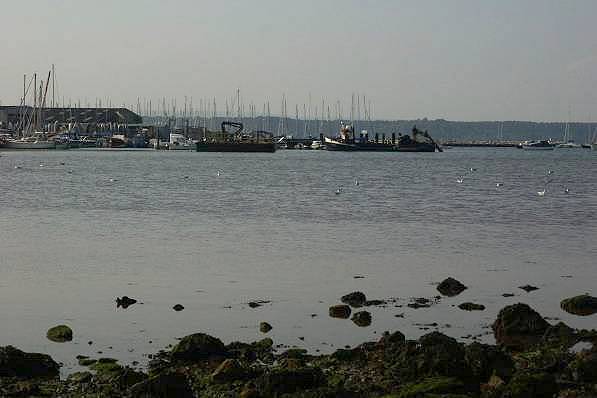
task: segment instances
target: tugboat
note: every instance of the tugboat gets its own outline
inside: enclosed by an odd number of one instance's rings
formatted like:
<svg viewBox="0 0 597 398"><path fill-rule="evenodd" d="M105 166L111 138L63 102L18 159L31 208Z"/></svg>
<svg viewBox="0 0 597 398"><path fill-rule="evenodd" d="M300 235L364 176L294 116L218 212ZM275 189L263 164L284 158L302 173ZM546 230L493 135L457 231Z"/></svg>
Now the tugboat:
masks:
<svg viewBox="0 0 597 398"><path fill-rule="evenodd" d="M411 136L399 134L398 143L397 141L395 151L406 152L435 152L436 148L440 152L444 152L441 148L430 136L427 131L418 130L415 125L412 130L412 134Z"/></svg>
<svg viewBox="0 0 597 398"><path fill-rule="evenodd" d="M277 149L271 133L263 131L256 131L247 133L243 131L243 124L238 122L223 121L221 124L221 134L217 137L210 139L204 138L196 143L196 152L268 152L273 153ZM226 128L227 126L234 127L236 130L229 132Z"/></svg>
<svg viewBox="0 0 597 398"><path fill-rule="evenodd" d="M385 137L379 142L379 137L376 135L375 141L369 141L367 132L362 133L358 140L355 136L353 125L341 123L340 136L334 139L326 137L324 139L325 148L330 151L395 151L395 146L393 142L386 142Z"/></svg>

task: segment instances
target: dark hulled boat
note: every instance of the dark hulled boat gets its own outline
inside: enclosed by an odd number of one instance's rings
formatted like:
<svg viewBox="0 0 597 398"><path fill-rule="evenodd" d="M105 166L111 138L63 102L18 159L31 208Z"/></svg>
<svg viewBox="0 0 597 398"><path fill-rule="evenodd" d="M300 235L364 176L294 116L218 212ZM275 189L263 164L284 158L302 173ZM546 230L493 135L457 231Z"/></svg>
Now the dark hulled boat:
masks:
<svg viewBox="0 0 597 398"><path fill-rule="evenodd" d="M358 138L355 137L354 130L352 125L346 125L341 123L340 136L336 138L332 138L324 137L325 148L330 151L391 151L395 150L395 146L393 143L385 141L385 136L380 142L378 138L373 141L369 141L367 134L363 134Z"/></svg>
<svg viewBox="0 0 597 398"><path fill-rule="evenodd" d="M242 123L224 121L221 125L221 135L210 140L204 138L196 143L196 152L261 152L272 153L276 151L276 146L270 133L263 131L257 131L249 133L244 132ZM235 131L229 133L226 129L226 126L236 127Z"/></svg>
<svg viewBox="0 0 597 398"><path fill-rule="evenodd" d="M326 150L335 151L387 151L410 152L429 152L442 151L438 144L431 138L427 131L418 130L415 125L412 130L412 135L403 135L399 134L398 140L393 132L391 141L387 141L384 134L380 141L377 133L374 141L370 141L367 134L363 134L358 138L355 137L353 126L341 124L340 137L334 139L326 137L324 138Z"/></svg>

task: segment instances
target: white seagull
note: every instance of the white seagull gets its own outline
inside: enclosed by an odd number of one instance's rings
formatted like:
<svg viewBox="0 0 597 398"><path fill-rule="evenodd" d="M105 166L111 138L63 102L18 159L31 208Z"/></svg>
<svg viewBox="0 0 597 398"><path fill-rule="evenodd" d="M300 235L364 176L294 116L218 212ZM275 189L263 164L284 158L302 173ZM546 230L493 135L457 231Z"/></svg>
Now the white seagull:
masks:
<svg viewBox="0 0 597 398"><path fill-rule="evenodd" d="M342 187L338 187L336 191L335 192L336 195L339 195L342 191Z"/></svg>
<svg viewBox="0 0 597 398"><path fill-rule="evenodd" d="M220 171L218 170L216 175L219 176L221 175Z"/></svg>
<svg viewBox="0 0 597 398"><path fill-rule="evenodd" d="M354 184L355 186L359 186L359 182L358 179L355 179Z"/></svg>
<svg viewBox="0 0 597 398"><path fill-rule="evenodd" d="M564 193L567 194L569 193L569 189L567 187L564 189Z"/></svg>
<svg viewBox="0 0 597 398"><path fill-rule="evenodd" d="M464 179L463 181L463 177L459 177L456 181L458 183L463 183Z"/></svg>

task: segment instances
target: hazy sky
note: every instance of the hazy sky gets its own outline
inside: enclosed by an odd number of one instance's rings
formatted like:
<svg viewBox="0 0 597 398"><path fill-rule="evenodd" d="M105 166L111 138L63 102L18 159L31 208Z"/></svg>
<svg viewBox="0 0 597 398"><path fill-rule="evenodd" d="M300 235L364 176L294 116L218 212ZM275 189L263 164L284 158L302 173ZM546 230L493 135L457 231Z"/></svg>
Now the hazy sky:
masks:
<svg viewBox="0 0 597 398"><path fill-rule="evenodd" d="M60 96L94 104L96 98L110 98L113 104L136 104L137 97L157 99L178 97L179 107L187 94L197 105L200 98L216 98L221 111L226 97L233 97L238 86L245 103L254 102L260 112L266 99L270 99L273 113L279 114L282 92L288 96L288 113L294 116L295 104L307 103L310 92L314 108L324 96L328 103L342 100L345 115L349 112L351 92L368 95L376 118L444 118L452 120L567 120L569 112L575 120L597 119L597 0L300 0L211 0L4 0L0 20L0 100L5 104L19 102L24 72L46 74L52 63L56 65Z"/></svg>

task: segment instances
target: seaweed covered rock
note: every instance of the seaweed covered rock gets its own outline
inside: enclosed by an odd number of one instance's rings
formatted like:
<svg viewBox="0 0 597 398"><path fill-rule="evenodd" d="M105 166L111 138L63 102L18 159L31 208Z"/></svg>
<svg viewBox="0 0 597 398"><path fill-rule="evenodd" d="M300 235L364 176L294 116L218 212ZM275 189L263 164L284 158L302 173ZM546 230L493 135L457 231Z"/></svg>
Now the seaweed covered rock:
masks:
<svg viewBox="0 0 597 398"><path fill-rule="evenodd" d="M434 377L432 378L428 378L418 382L408 384L402 387L396 397L397 398L408 398L431 397L439 396L444 397L446 396L453 397L457 394L465 393L465 389L463 383L457 379L445 377Z"/></svg>
<svg viewBox="0 0 597 398"><path fill-rule="evenodd" d="M358 291L347 294L341 297L341 302L342 302L356 308L361 307L365 305L367 301L365 294L359 291Z"/></svg>
<svg viewBox="0 0 597 398"><path fill-rule="evenodd" d="M545 333L550 325L543 317L526 304L518 303L504 308L500 311L497 318L492 327L497 343L514 350L521 350L535 344Z"/></svg>
<svg viewBox="0 0 597 398"><path fill-rule="evenodd" d="M394 345L401 345L405 343L406 339L405 335L399 331L396 331L392 333L386 332L384 332L381 338L378 343L379 344L383 346Z"/></svg>
<svg viewBox="0 0 597 398"><path fill-rule="evenodd" d="M550 374L546 373L521 372L516 374L506 386L505 391L503 396L510 398L527 398L531 397L536 398L552 398L557 393L558 389L554 376Z"/></svg>
<svg viewBox="0 0 597 398"><path fill-rule="evenodd" d="M163 373L145 380L133 385L128 391L131 398L167 397L188 398L192 398L195 396L189 384L186 376L178 373Z"/></svg>
<svg viewBox="0 0 597 398"><path fill-rule="evenodd" d="M0 377L14 377L23 378L46 377L54 377L58 376L59 370L59 365L48 355L36 353L30 353L24 352L12 346L0 347Z"/></svg>
<svg viewBox="0 0 597 398"><path fill-rule="evenodd" d="M437 290L444 296L452 297L457 295L463 292L467 287L459 281L451 277L449 277L443 281L437 286Z"/></svg>
<svg viewBox="0 0 597 398"><path fill-rule="evenodd" d="M361 311L354 313L354 314L351 319L357 326L362 327L366 327L370 326L372 322L372 318L370 313L367 311Z"/></svg>
<svg viewBox="0 0 597 398"><path fill-rule="evenodd" d="M585 294L562 300L560 304L561 308L565 311L571 314L582 316L586 316L591 315L597 313L597 298L589 295Z"/></svg>
<svg viewBox="0 0 597 398"><path fill-rule="evenodd" d="M73 340L73 331L69 326L65 325L59 325L49 329L47 332L46 337L50 340L54 342L65 342Z"/></svg>
<svg viewBox="0 0 597 398"><path fill-rule="evenodd" d="M329 316L332 317L337 318L346 319L350 317L351 311L350 306L346 305L336 305L329 307Z"/></svg>
<svg viewBox="0 0 597 398"><path fill-rule="evenodd" d="M576 330L570 327L563 322L559 322L555 325L550 325L547 329L543 337L543 341L547 343L554 343L570 347L576 343L578 339L578 335Z"/></svg>
<svg viewBox="0 0 597 398"><path fill-rule="evenodd" d="M220 339L203 333L197 333L183 337L180 341L171 351L172 359L193 361L206 359L212 356L225 356L227 353L224 345Z"/></svg>

